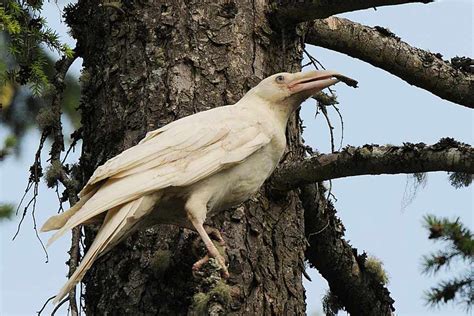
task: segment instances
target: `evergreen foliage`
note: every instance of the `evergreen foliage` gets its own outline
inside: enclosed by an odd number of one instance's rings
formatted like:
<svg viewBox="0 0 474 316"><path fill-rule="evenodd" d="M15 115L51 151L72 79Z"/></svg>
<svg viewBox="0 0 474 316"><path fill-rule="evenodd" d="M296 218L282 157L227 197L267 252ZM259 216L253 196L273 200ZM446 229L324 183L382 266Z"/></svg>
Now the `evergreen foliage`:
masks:
<svg viewBox="0 0 474 316"><path fill-rule="evenodd" d="M473 236L470 230L461 223L459 219L453 220L446 218L441 218L431 215L424 216L424 225L430 232L429 239L443 241L448 244L443 249L423 257L423 272L427 274L436 274L442 268L448 269L454 261L458 261L467 265L466 271L459 276L446 280L440 282L425 293L425 298L428 304L435 305L452 301L463 305L467 311L471 310L474 300L474 274L472 269L474 261L474 243Z"/></svg>
<svg viewBox="0 0 474 316"><path fill-rule="evenodd" d="M9 135L4 139L4 143L2 148L0 148L0 161L2 161L7 156L13 152L17 143L17 138L13 135Z"/></svg>
<svg viewBox="0 0 474 316"><path fill-rule="evenodd" d="M5 220L3 219L8 219L13 215L14 211L14 207L12 204L4 203L0 203L0 221Z"/></svg>
<svg viewBox="0 0 474 316"><path fill-rule="evenodd" d="M48 27L45 19L40 16L42 4L42 1L21 1L6 0L0 8L0 29L8 46L7 51L9 56L5 59L15 62L6 62L2 57L2 71L0 74L0 84L3 85L9 81L28 85L34 95L38 96L47 91L49 83L48 77L45 70L46 62L46 58L42 48L45 46L51 50L55 51L62 55L73 56L73 51L68 45L61 43L58 33Z"/></svg>
<svg viewBox="0 0 474 316"><path fill-rule="evenodd" d="M51 96L48 92L55 72L54 67L55 63L54 59L48 51L53 51L63 55L71 57L74 53L69 46L61 42L58 33L47 26L46 20L40 15L43 1L18 1L8 0L0 3L0 106L1 110L0 123L9 129L10 133L16 137L17 141L15 151L19 151L19 146L25 133L32 128L37 127L41 128L36 118L49 102ZM68 74L65 80L65 90L63 94L62 110L72 123L74 128L80 128L80 118L76 109L79 103L80 91L78 79Z"/></svg>

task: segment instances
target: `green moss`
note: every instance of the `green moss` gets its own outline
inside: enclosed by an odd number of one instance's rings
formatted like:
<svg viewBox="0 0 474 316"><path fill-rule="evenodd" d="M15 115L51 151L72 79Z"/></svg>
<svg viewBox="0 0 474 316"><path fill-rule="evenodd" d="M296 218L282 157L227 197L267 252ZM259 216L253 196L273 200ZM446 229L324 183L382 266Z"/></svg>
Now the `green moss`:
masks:
<svg viewBox="0 0 474 316"><path fill-rule="evenodd" d="M228 305L231 301L232 297L231 296L231 287L224 282L225 281L219 280L216 284L214 288L209 292L209 294L213 299L217 300L223 304L224 305Z"/></svg>
<svg viewBox="0 0 474 316"><path fill-rule="evenodd" d="M160 47L157 51L156 54L156 58L155 62L157 67L160 68L164 66L165 64L165 56L164 49Z"/></svg>
<svg viewBox="0 0 474 316"><path fill-rule="evenodd" d="M0 206L0 221L4 219L8 219L13 215L14 211L14 206L11 204L5 204L1 203Z"/></svg>
<svg viewBox="0 0 474 316"><path fill-rule="evenodd" d="M328 290L324 297L323 298L322 303L324 312L326 316L334 316L338 315L339 311L344 310L344 307L340 301L338 297L329 290Z"/></svg>
<svg viewBox="0 0 474 316"><path fill-rule="evenodd" d="M196 293L193 297L193 309L197 315L207 315L206 311L209 300L209 296L205 293L199 292L200 293Z"/></svg>
<svg viewBox="0 0 474 316"><path fill-rule="evenodd" d="M377 258L373 257L368 257L365 262L365 266L366 270L374 276L381 283L385 285L388 283L389 279L387 274L383 267L383 265L382 261Z"/></svg>
<svg viewBox="0 0 474 316"><path fill-rule="evenodd" d="M6 137L4 141L4 147L6 148L10 148L15 147L17 143L17 139L15 135L10 135Z"/></svg>
<svg viewBox="0 0 474 316"><path fill-rule="evenodd" d="M168 269L170 265L171 261L171 256L172 254L170 250L166 250L158 249L154 254L153 258L151 259L150 266L153 272L156 276L160 276L164 274Z"/></svg>
<svg viewBox="0 0 474 316"><path fill-rule="evenodd" d="M65 188L76 190L78 189L79 185L78 181L72 178L62 180L64 181L63 184L67 187Z"/></svg>
<svg viewBox="0 0 474 316"><path fill-rule="evenodd" d="M58 161L53 161L53 162L47 169L44 178L47 185L47 186L51 188L55 186L63 171L63 169L62 164Z"/></svg>
<svg viewBox="0 0 474 316"><path fill-rule="evenodd" d="M52 127L56 122L56 117L51 108L47 107L48 108L42 108L39 112L36 118L37 123L41 130L43 130Z"/></svg>
<svg viewBox="0 0 474 316"><path fill-rule="evenodd" d="M371 152L372 153L370 149L365 147L361 148L359 152L362 157L366 157L371 156Z"/></svg>
<svg viewBox="0 0 474 316"><path fill-rule="evenodd" d="M193 309L197 315L208 315L207 310L209 306L209 303L213 301L218 302L225 307L229 305L232 299L231 292L231 287L224 282L225 281L220 280L212 287L210 291L206 293L200 292L196 293L193 297Z"/></svg>

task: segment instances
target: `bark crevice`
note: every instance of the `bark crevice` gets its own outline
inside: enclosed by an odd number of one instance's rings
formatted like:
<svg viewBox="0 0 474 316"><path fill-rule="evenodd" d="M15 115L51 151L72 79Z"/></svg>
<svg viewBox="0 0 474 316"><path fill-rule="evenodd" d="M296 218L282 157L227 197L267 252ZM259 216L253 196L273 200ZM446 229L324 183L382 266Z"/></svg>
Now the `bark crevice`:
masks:
<svg viewBox="0 0 474 316"><path fill-rule="evenodd" d="M285 45L281 44L281 37L270 28L262 2L212 1L188 2L183 1L133 2L122 6L123 12L98 6L94 0L81 0L69 10L67 21L72 28L84 61L83 94L81 104L83 131L83 151L80 165L84 183L98 165L134 144L147 132L184 116L237 101L254 85L268 75L282 71L295 71L301 68L302 38L292 30L285 33ZM92 315L194 315L203 312L220 314L224 308L226 315L259 314L300 315L305 313L304 291L301 280L305 245L304 241L303 212L296 193L288 192L282 200L272 201L263 190L257 197L235 209L229 210L207 221L209 225L219 228L227 244L230 277L225 287L208 281L212 274L212 268L206 276L193 276L191 266L199 257L202 246L195 233L175 227L161 225L133 235L95 263L84 279L86 287L85 301L87 312ZM300 128L296 116L289 127L288 134L293 159L303 154L299 147ZM86 250L94 235L94 228L86 230ZM216 300L212 299L216 287L227 293ZM287 233L300 238L285 238Z"/></svg>

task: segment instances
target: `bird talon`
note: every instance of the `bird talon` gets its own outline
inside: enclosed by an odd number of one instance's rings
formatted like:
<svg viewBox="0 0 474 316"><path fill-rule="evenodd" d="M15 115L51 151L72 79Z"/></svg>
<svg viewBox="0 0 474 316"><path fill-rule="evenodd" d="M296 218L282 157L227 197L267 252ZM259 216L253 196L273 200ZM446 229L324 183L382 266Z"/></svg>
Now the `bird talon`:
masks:
<svg viewBox="0 0 474 316"><path fill-rule="evenodd" d="M215 257L216 260L221 269L221 274L224 279L226 279L230 276L226 265L223 257L219 255L219 257ZM209 255L205 255L205 256L193 264L192 269L194 271L199 271L202 267L205 264L209 261L211 257Z"/></svg>

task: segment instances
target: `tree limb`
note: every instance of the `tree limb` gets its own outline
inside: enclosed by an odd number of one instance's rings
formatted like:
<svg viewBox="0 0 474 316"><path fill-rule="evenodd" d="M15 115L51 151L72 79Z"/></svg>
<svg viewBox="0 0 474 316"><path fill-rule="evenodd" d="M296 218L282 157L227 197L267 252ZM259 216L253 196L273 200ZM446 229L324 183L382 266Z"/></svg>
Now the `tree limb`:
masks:
<svg viewBox="0 0 474 316"><path fill-rule="evenodd" d="M50 153L51 161L57 160L60 161L60 154L64 149L64 143L62 131L61 115L62 113L61 106L62 104L63 94L65 87L65 81L66 74L72 64L77 59L77 53L72 57L64 56L55 63L55 74L52 83L53 90L52 92L51 109L54 115L54 122L50 125L53 141Z"/></svg>
<svg viewBox="0 0 474 316"><path fill-rule="evenodd" d="M65 151L64 144L64 140L61 119L62 112L61 108L63 99L63 93L66 86L64 81L68 70L77 57L76 53L71 57L64 56L56 62L55 67L56 72L53 78L52 85L53 89L52 92L51 109L54 119L50 127L50 131L53 139L50 152L51 164L57 164L61 170L57 174L57 181L60 181L66 189L67 196L71 207L78 201L76 184L67 173L66 168L61 160L61 152ZM72 276L79 264L80 256L80 248L79 244L81 237L81 226L72 228L72 235L71 246L69 252L70 257L68 263L69 268L68 277ZM73 287L68 296L70 310L72 316L79 315L76 299L76 287Z"/></svg>
<svg viewBox="0 0 474 316"><path fill-rule="evenodd" d="M430 3L434 0L351 0L314 0L310 1L278 1L273 5L272 18L281 25L293 25L301 22L326 18L336 14L378 7L382 6L395 5L411 3Z"/></svg>
<svg viewBox="0 0 474 316"><path fill-rule="evenodd" d="M330 154L315 155L300 161L291 162L279 167L270 180L273 188L277 191L287 191L307 184L344 177L360 175L369 175L409 173L436 171L460 172L474 174L474 149L469 145L458 142L450 138L443 138L436 144L429 146L422 143L414 144L406 143L402 146L393 146L365 145L361 147L348 146L341 151Z"/></svg>
<svg viewBox="0 0 474 316"><path fill-rule="evenodd" d="M332 17L327 19L314 21L307 34L306 43L323 47L346 54L352 57L362 60L396 75L410 84L426 90L444 99L474 109L474 72L473 61L468 58L464 58L469 65L465 67L458 64L455 57L450 63L441 59L441 54L434 54L427 51L412 47L403 41L388 30L380 27L371 28L345 19Z"/></svg>
<svg viewBox="0 0 474 316"><path fill-rule="evenodd" d="M343 237L345 230L341 221L337 218L335 210L331 202L326 200L324 196L324 189L322 185L312 184L301 188L300 196L305 212L305 232L309 245L305 253L306 258L309 262L311 267L315 267L328 282L331 293L335 295L339 303L343 305L350 315L382 316L391 315L394 310L393 304L394 300L390 297L390 293L381 280L367 269L365 263L367 257L364 252L361 256L357 254L357 249L353 248Z"/></svg>

